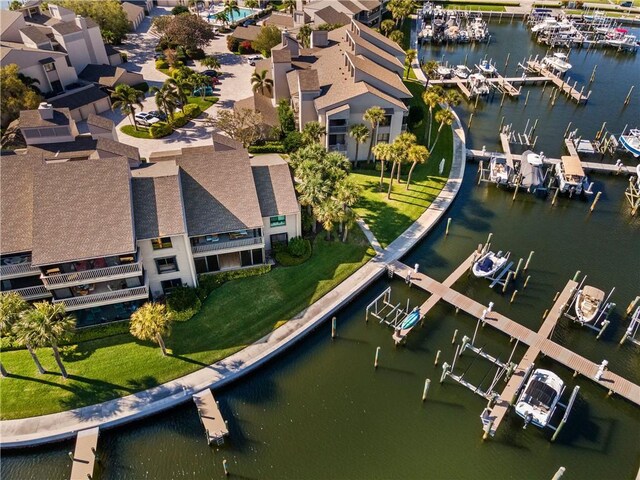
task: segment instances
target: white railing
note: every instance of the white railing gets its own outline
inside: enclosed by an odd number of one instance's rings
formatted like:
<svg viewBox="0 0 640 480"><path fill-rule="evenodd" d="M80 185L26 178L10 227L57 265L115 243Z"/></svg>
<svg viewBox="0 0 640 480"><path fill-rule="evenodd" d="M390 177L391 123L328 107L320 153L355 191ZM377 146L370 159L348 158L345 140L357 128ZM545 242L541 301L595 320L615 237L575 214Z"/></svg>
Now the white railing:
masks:
<svg viewBox="0 0 640 480"><path fill-rule="evenodd" d="M18 264L10 265L4 265L0 266L0 275L4 278L19 276L26 276L40 274L40 269L32 266L30 262L26 262Z"/></svg>
<svg viewBox="0 0 640 480"><path fill-rule="evenodd" d="M140 261L137 263L126 264L109 267L79 271L63 274L55 274L41 277L44 284L49 287L59 287L66 284L80 284L90 282L92 283L99 280L108 280L114 278L123 278L142 274L142 265Z"/></svg>
<svg viewBox="0 0 640 480"><path fill-rule="evenodd" d="M247 246L252 245L262 244L263 242L262 237L252 237L248 238L235 240L225 242L209 243L193 246L192 247L192 253L195 254L217 250L229 249Z"/></svg>
<svg viewBox="0 0 640 480"><path fill-rule="evenodd" d="M42 285L38 286L27 287L11 290L11 291L19 294L26 300L32 300L42 298L46 298L51 296L51 292Z"/></svg>
<svg viewBox="0 0 640 480"><path fill-rule="evenodd" d="M63 299L53 300L53 303L63 303L68 311L97 306L101 304L106 304L119 303L139 299L147 298L149 294L148 286L140 286L131 288L81 296Z"/></svg>

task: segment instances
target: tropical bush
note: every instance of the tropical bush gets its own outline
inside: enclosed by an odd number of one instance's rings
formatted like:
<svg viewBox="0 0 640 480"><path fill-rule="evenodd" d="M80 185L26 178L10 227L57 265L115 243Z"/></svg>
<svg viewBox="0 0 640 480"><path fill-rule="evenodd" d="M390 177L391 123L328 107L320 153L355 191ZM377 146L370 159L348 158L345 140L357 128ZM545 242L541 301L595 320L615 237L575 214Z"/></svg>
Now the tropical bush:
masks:
<svg viewBox="0 0 640 480"><path fill-rule="evenodd" d="M296 151L302 146L303 142L302 136L300 132L296 131L292 131L287 134L282 143L283 143L284 149L286 153L290 153Z"/></svg>
<svg viewBox="0 0 640 480"><path fill-rule="evenodd" d="M171 134L173 130L169 124L162 122L158 122L158 123L151 125L149 129L149 132L152 138L156 139L161 138L167 136Z"/></svg>
<svg viewBox="0 0 640 480"><path fill-rule="evenodd" d="M161 69L165 69L169 68L169 64L163 59L159 59L155 61L155 68L160 70Z"/></svg>
<svg viewBox="0 0 640 480"><path fill-rule="evenodd" d="M198 48L196 49L192 49L185 51L188 56L188 57L194 60L200 60L206 57L206 54L202 48Z"/></svg>
<svg viewBox="0 0 640 480"><path fill-rule="evenodd" d="M176 5L171 11L172 14L175 15L179 15L185 13L189 13L189 9L187 6L181 5Z"/></svg>
<svg viewBox="0 0 640 480"><path fill-rule="evenodd" d="M289 246L279 245L274 245L273 248L275 255L276 261L283 266L296 266L301 264L308 260L311 256L312 252L311 242L308 240L301 237L294 237L289 242Z"/></svg>
<svg viewBox="0 0 640 480"><path fill-rule="evenodd" d="M187 123L188 123L189 119L185 114L181 112L178 112L174 114L173 121L173 126L178 128L183 126Z"/></svg>
<svg viewBox="0 0 640 480"><path fill-rule="evenodd" d="M188 320L200 310L201 306L201 301L194 287L176 287L166 298L167 311L172 315L172 319L178 321L184 321Z"/></svg>
<svg viewBox="0 0 640 480"><path fill-rule="evenodd" d="M236 38L232 36L228 36L227 39L227 48L232 52L237 52L240 44L240 41Z"/></svg>
<svg viewBox="0 0 640 480"><path fill-rule="evenodd" d="M249 41L244 41L239 44L238 51L241 54L247 54L254 53L251 42Z"/></svg>
<svg viewBox="0 0 640 480"><path fill-rule="evenodd" d="M184 108L184 113L187 117L191 118L195 118L196 117L202 113L202 111L199 105L195 104L186 104Z"/></svg>

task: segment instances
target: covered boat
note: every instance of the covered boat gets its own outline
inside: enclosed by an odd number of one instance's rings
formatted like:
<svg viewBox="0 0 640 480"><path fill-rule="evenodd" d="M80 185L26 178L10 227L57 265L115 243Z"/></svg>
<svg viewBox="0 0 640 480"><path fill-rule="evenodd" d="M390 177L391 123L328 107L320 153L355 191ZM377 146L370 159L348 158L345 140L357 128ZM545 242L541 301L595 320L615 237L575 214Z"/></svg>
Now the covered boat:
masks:
<svg viewBox="0 0 640 480"><path fill-rule="evenodd" d="M522 154L522 159L520 163L520 167L521 183L523 187L527 188L530 192L534 192L544 186L544 173L542 169L543 161L542 155L536 154L528 150Z"/></svg>
<svg viewBox="0 0 640 480"><path fill-rule="evenodd" d="M556 169L556 176L558 180L560 191L561 193L579 194L586 190L586 186L587 180L579 158L575 156L561 156L561 162L555 165Z"/></svg>
<svg viewBox="0 0 640 480"><path fill-rule="evenodd" d="M525 420L525 429L529 422L540 428L545 428L549 423L564 390L564 382L554 373L548 370L540 369L536 369L533 373L519 397L515 409L516 413Z"/></svg>
<svg viewBox="0 0 640 480"><path fill-rule="evenodd" d="M472 95L487 95L490 91L490 87L487 81L485 76L479 73L469 75L469 88Z"/></svg>
<svg viewBox="0 0 640 480"><path fill-rule="evenodd" d="M575 304L575 309L578 320L582 323L588 323L593 321L596 317L605 298L605 294L603 291L591 286L586 286L578 292Z"/></svg>
<svg viewBox="0 0 640 480"><path fill-rule="evenodd" d="M502 252L495 253L490 251L480 257L472 266L472 271L475 276L479 278L483 278L490 277L494 274L507 262L508 258L507 256L502 256Z"/></svg>

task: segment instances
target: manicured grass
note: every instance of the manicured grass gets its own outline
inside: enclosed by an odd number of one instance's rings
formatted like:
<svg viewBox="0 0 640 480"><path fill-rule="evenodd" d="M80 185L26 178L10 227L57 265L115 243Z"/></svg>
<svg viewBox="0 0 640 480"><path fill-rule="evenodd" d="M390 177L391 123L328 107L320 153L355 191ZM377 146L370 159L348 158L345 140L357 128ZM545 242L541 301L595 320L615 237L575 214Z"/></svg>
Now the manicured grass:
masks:
<svg viewBox="0 0 640 480"><path fill-rule="evenodd" d="M68 380L63 381L57 369L50 349L38 349L38 355L48 373L39 376L27 350L3 352L2 362L12 376L0 379L1 418L7 419L41 415L94 404L158 385L201 368L230 355L262 337L324 295L368 261L373 253L358 228L352 230L348 243L336 241L328 242L321 238L316 238L312 258L300 266L274 269L269 274L226 282L206 299L200 312L187 322L175 324L171 336L165 340L172 354L164 358L156 344L137 341L129 334L116 335L63 348L63 358L70 375Z"/></svg>
<svg viewBox="0 0 640 480"><path fill-rule="evenodd" d="M405 80L417 80L417 78L413 69L414 68L406 67L405 68L403 78ZM407 75L407 69L408 71L408 78Z"/></svg>
<svg viewBox="0 0 640 480"><path fill-rule="evenodd" d="M139 125L137 131L133 125L124 125L119 129L124 133L128 135L136 138L149 139L153 139L150 134L149 130L146 128L140 126Z"/></svg>
<svg viewBox="0 0 640 480"><path fill-rule="evenodd" d="M406 175L410 168L407 164L402 168L403 182L399 185L395 181L392 191L391 199L387 199L387 191L389 183L389 172L386 172L382 191L379 190L380 171L371 168L372 164L360 163L366 170L356 169L352 175L363 188L363 197L354 210L364 219L382 246L387 246L414 222L426 209L437 196L446 182L450 170L452 159L453 139L451 129L444 127L429 161L423 165L418 165L413 172L410 189L406 190ZM421 95L424 88L419 82L404 82L415 97L409 103L422 109L423 118L412 130L420 144L424 144L428 128L428 108L422 100ZM443 174L439 175L439 165L442 158L446 160ZM436 137L438 125L434 124L432 128L432 140Z"/></svg>
<svg viewBox="0 0 640 480"><path fill-rule="evenodd" d="M213 105L218 102L219 98L214 96L207 96L203 98L200 96L188 96L188 104L196 104L200 106L200 108L203 112L207 109Z"/></svg>

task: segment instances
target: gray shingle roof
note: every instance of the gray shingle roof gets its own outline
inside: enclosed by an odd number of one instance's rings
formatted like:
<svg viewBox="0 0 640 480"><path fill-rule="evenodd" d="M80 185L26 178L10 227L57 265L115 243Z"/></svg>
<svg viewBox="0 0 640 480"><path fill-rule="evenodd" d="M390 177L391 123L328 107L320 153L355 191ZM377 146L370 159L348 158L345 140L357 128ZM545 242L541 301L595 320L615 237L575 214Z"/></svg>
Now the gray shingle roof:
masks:
<svg viewBox="0 0 640 480"><path fill-rule="evenodd" d="M49 102L56 108L67 107L68 110L73 110L105 98L109 98L109 95L95 85L91 85L79 90L50 99Z"/></svg>
<svg viewBox="0 0 640 480"><path fill-rule="evenodd" d="M351 18L345 14L341 12L339 12L331 6L328 6L324 8L315 12L315 17L321 20L321 22L315 22L317 23L321 23L345 25L350 24Z"/></svg>
<svg viewBox="0 0 640 480"><path fill-rule="evenodd" d="M69 261L130 253L135 251L135 245L128 161L124 158L114 158L107 162L93 160L38 165L34 171L33 198L33 224L38 226L33 230L33 244L32 263L37 266Z"/></svg>
<svg viewBox="0 0 640 480"><path fill-rule="evenodd" d="M186 217L187 228L189 236L203 235L244 229L259 228L263 225L248 155L245 150L216 152L211 146L208 153L184 153L177 163L182 170L180 174Z"/></svg>
<svg viewBox="0 0 640 480"><path fill-rule="evenodd" d="M124 68L109 65L97 64L88 64L79 75L79 77L87 81L100 84L109 87L113 87L126 72Z"/></svg>
<svg viewBox="0 0 640 480"><path fill-rule="evenodd" d="M318 75L318 72L315 70L299 70L298 75L299 83L301 91L316 91L320 90Z"/></svg>
<svg viewBox="0 0 640 480"><path fill-rule="evenodd" d="M20 128L52 127L57 126L66 126L70 124L70 113L68 108L55 108L54 110L52 119L43 119L39 111L40 110L24 110L20 112L19 122Z"/></svg>
<svg viewBox="0 0 640 480"><path fill-rule="evenodd" d="M233 32L231 36L240 40L247 40L252 41L256 40L261 30L261 27L251 25L246 27L242 26L238 26Z"/></svg>
<svg viewBox="0 0 640 480"><path fill-rule="evenodd" d="M278 215L294 214L299 212L299 208L289 167L285 162L281 164L257 166L252 166L252 170L262 217L268 217Z"/></svg>
<svg viewBox="0 0 640 480"><path fill-rule="evenodd" d="M41 28L31 25L33 26L28 26L24 28L20 29L20 32L24 34L28 38L34 42L39 45L40 44L50 42L50 41L46 34L42 30Z"/></svg>
<svg viewBox="0 0 640 480"><path fill-rule="evenodd" d="M120 157L124 157L131 160L139 161L140 158L138 148L106 138L95 139L85 136L79 136L72 142L64 142L48 144L42 144L29 146L27 151L38 155L45 160L51 160L55 158L64 159L85 159L89 157L109 158ZM97 150L100 155L94 155Z"/></svg>
<svg viewBox="0 0 640 480"><path fill-rule="evenodd" d="M105 130L111 131L114 127L114 122L111 120L105 117L91 113L87 118L86 124L89 125L96 126Z"/></svg>
<svg viewBox="0 0 640 480"><path fill-rule="evenodd" d="M80 32L82 29L73 21L69 21L65 22L62 22L51 25L51 28L62 35L67 35L73 33Z"/></svg>
<svg viewBox="0 0 640 480"><path fill-rule="evenodd" d="M275 48L271 50L272 55L272 59L273 63L290 63L292 58L290 49L285 48L277 49Z"/></svg>

